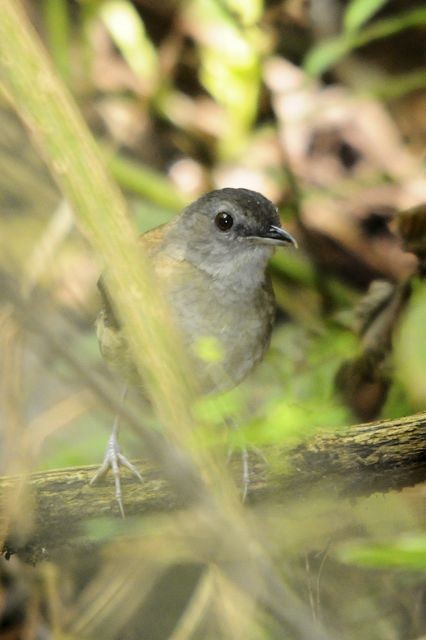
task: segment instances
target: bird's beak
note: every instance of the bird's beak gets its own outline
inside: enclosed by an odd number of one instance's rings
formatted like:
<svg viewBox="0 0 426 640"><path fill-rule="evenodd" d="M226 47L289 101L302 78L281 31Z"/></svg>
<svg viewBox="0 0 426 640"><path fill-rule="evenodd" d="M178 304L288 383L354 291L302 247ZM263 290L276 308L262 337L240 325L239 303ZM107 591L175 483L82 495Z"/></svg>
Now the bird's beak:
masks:
<svg viewBox="0 0 426 640"><path fill-rule="evenodd" d="M278 246L283 246L287 244L292 244L296 248L298 248L298 244L295 238L289 233L283 229L279 227L271 224L267 231L260 236L257 236L254 238L258 243L263 244Z"/></svg>

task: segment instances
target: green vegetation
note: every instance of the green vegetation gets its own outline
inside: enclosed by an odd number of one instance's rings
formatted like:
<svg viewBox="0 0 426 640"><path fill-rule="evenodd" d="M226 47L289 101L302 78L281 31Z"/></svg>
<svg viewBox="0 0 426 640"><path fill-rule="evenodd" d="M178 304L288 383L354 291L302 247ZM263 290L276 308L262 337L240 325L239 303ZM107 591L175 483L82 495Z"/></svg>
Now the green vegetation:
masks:
<svg viewBox="0 0 426 640"><path fill-rule="evenodd" d="M104 268L143 387L132 390L123 413L122 449L130 457L146 457L177 493L182 509L118 520L110 475L111 516L86 525L93 548L62 549L30 571L17 559L13 577L24 584L25 637L35 637L44 626L55 640L162 640L283 639L414 640L425 634L419 602L426 559L420 488L358 499L356 505L336 490L246 507L225 463L229 449L239 460L248 446L257 451L290 450L321 432L340 432L346 425L407 415L426 409L426 290L424 281L425 231L423 145L419 112L426 76L418 58L426 12L414 1L396 10L388 0L331 3L327 25L299 1L275 3L258 0L197 0L150 3L125 0L43 0L26 11L18 0L3 0L0 28L0 475L24 477L34 471L100 462L120 395L120 382L101 361L93 325L100 305L95 282ZM155 285L149 261L135 241L138 234L166 222L204 191L226 186L240 186L261 191L277 204L285 226L299 239L299 252L279 250L270 263L279 312L271 346L263 363L240 387L219 396L200 397L167 307ZM20 487L1 505L0 548L19 530L19 544L31 537L33 510L32 497ZM197 346L206 361L220 359L219 346L208 338ZM0 557L0 585L11 569ZM0 629L4 595L0 589Z"/></svg>

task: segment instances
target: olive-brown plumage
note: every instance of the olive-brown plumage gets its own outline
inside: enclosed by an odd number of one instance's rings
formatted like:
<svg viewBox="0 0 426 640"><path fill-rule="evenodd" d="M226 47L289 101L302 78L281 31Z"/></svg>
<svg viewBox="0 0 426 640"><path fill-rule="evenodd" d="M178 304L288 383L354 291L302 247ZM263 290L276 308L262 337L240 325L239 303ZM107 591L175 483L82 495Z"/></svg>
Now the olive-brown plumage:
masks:
<svg viewBox="0 0 426 640"><path fill-rule="evenodd" d="M275 313L275 301L270 279L266 271L267 263L275 247L290 244L296 245L295 240L281 228L276 206L260 194L249 190L228 188L208 193L189 206L171 222L142 235L140 239L141 246L151 259L158 282L168 301L174 321L187 349L202 391L210 393L233 387L240 383L262 358L269 344ZM137 382L137 377L109 295L101 278L100 284L103 306L97 320L97 334L102 354L109 364L118 371L127 382ZM199 357L199 345L206 338L213 341L222 357L208 362Z"/></svg>
<svg viewBox="0 0 426 640"><path fill-rule="evenodd" d="M140 243L151 259L159 283L167 297L176 324L195 364L201 387L206 393L238 385L261 359L269 343L275 312L274 296L266 266L275 246L295 241L287 233L279 229L279 218L275 207L260 194L244 189L222 189L207 194L191 205L176 219L141 236ZM102 354L112 367L119 370L127 381L137 381L127 347L113 312L110 298L101 280L100 287L104 305L97 319L97 333ZM218 362L208 364L197 356L197 347L204 338L213 338L222 357ZM228 228L224 222L225 216L229 217Z"/></svg>

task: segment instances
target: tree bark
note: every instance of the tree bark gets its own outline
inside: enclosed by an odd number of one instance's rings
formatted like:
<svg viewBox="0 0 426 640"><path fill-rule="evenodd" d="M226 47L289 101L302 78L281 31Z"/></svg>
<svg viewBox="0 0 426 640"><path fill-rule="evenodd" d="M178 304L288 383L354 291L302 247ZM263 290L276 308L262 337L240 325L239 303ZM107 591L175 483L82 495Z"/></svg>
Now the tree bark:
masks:
<svg viewBox="0 0 426 640"><path fill-rule="evenodd" d="M426 412L407 417L353 426L338 432L323 432L287 451L270 448L275 462L272 470L255 454L250 454L250 469L251 479L247 503L252 504L269 501L283 502L287 499L306 496L313 491L324 491L337 497L353 497L394 490L399 490L426 480ZM96 469L96 465L35 473L29 476L25 484L32 498L33 521L30 533L22 535L14 524L6 526L5 517L0 515L0 528L8 532L5 553L17 552L33 561L61 547L90 545L83 526L91 520L104 516L119 515L113 492L113 483L110 476L94 487L88 485ZM138 461L137 465L145 480L143 485L124 471L122 481L126 512L129 516L168 511L185 506L182 500L162 478L160 471L145 461ZM4 477L0 479L0 499L4 505L22 482L22 478ZM230 469L237 482L241 482L241 466L236 455Z"/></svg>

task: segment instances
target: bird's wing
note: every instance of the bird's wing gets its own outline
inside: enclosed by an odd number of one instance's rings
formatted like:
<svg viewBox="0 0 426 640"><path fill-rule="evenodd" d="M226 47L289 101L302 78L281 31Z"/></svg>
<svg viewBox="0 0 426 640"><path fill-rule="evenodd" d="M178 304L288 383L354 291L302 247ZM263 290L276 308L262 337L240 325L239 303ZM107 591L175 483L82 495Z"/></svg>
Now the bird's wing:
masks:
<svg viewBox="0 0 426 640"><path fill-rule="evenodd" d="M142 248L149 256L153 256L160 252L164 244L165 233L167 229L171 223L159 226L139 236L138 243Z"/></svg>
<svg viewBox="0 0 426 640"><path fill-rule="evenodd" d="M148 255L149 257L153 258L161 254L161 250L163 243L164 233L166 229L167 225L162 225L151 230L141 235L138 239L138 243ZM104 274L101 275L97 283L101 296L102 302L102 311L103 321L105 325L112 329L120 330L120 324L114 311L112 301L105 282ZM166 263L168 262L166 256L154 260L154 267L157 262L161 271L168 270ZM171 263L170 268L171 271Z"/></svg>
<svg viewBox="0 0 426 640"><path fill-rule="evenodd" d="M112 329L116 330L120 329L120 324L114 312L111 300L104 279L103 275L101 275L97 283L97 286L101 295L102 303L102 311L103 321L106 326Z"/></svg>

